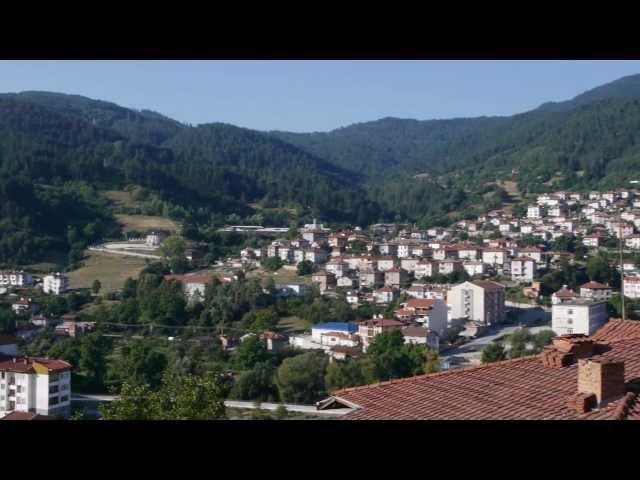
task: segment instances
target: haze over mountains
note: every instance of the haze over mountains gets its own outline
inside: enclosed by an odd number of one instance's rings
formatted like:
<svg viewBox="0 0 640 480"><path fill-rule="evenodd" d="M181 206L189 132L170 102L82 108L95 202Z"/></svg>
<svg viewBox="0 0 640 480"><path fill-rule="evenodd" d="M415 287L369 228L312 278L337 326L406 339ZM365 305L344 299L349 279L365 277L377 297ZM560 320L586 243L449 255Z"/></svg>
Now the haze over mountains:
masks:
<svg viewBox="0 0 640 480"><path fill-rule="evenodd" d="M315 216L326 221L360 224L398 220L424 224L445 223L454 218L452 211L462 216L504 200L504 192L494 182L513 180L524 194L551 188L604 188L625 184L628 170L640 167L640 75L633 75L598 87L565 102L547 103L534 110L509 117L486 117L439 120L420 120L385 118L321 133L260 132L221 123L187 126L150 110L136 111L110 103L79 96L45 92L27 92L0 95L0 239L0 262L34 260L45 246L55 243L57 248L70 249L75 240L62 237L69 228L105 206L80 197L77 188L65 191L65 182L82 182L89 189L121 188L128 184L142 185L164 202L171 214L198 223L224 223L227 215L236 214L236 222L259 214L263 224L287 222L275 209L295 210L297 219ZM108 232L106 216L100 227L83 237L86 243ZM56 208L74 202L82 212ZM55 224L40 219L56 217Z"/></svg>

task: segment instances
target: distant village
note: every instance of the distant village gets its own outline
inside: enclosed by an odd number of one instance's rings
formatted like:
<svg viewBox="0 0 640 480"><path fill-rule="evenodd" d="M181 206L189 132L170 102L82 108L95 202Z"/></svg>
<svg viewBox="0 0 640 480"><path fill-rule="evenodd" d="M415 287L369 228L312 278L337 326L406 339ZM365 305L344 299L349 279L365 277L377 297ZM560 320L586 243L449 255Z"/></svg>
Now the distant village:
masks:
<svg viewBox="0 0 640 480"><path fill-rule="evenodd" d="M286 269L294 269L303 262L312 264L311 283L275 283L278 296L301 296L310 288L317 288L322 296L342 296L354 309L367 304L379 306L398 305L391 311L357 323L326 322L313 325L310 331L288 335L273 331L264 332L260 336L271 352L290 346L305 350L322 350L335 362L363 355L377 334L400 329L406 343L421 344L444 354L451 343L448 333L454 328L462 338L479 338L491 329L507 322L510 310L520 304L507 298L507 290L516 287L528 304L541 306L552 314L549 327L557 336L593 335L609 321L607 303L617 292L608 284L590 281L573 290L565 286L554 292L545 304L540 283L541 276L575 260L573 253L549 248L550 243L562 237L574 237L589 253L603 247L607 239L622 240L623 250L640 251L640 198L634 189L583 194L562 192L539 195L520 217L507 208L492 211L473 219L459 221L448 228L435 227L422 230L410 225L376 224L365 230L359 228L332 230L315 221L302 227L294 240L277 239L260 248L244 248L237 258L228 259L226 263L243 271L260 270L267 258L278 258ZM59 360L22 358L17 356L16 339L0 337L0 415L68 415L70 410L69 364ZM80 321L74 313L51 319L40 315L37 304L29 296L14 295L10 306L15 313L31 320L17 329L16 336L26 341L44 328L53 327L57 335L74 337L93 330L96 324ZM5 294L11 289L36 288L46 295L63 295L70 287L65 273L52 273L37 279L22 271L2 271L0 275L0 286ZM181 282L185 297L194 302L204 297L211 275L197 272L164 277ZM624 295L630 299L640 299L640 271L634 262L624 261L622 265ZM283 235L289 230L240 226L228 227L226 231ZM233 349L252 333L236 338L220 333L223 348ZM165 237L151 232L146 238L136 240L150 248L157 248ZM56 395L40 394L41 388L51 393L54 386ZM231 275L221 280L231 282L238 278Z"/></svg>

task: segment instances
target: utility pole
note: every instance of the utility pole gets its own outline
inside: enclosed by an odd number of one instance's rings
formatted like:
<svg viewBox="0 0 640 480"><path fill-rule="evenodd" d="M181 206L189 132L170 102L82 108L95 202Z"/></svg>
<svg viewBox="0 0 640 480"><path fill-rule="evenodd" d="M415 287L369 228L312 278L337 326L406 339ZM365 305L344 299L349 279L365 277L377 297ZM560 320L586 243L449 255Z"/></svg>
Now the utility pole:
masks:
<svg viewBox="0 0 640 480"><path fill-rule="evenodd" d="M621 288L621 303L622 321L626 320L625 304L624 285L624 279L623 256L623 242L622 227L622 223L621 210L618 217L619 227L619 244L620 264Z"/></svg>

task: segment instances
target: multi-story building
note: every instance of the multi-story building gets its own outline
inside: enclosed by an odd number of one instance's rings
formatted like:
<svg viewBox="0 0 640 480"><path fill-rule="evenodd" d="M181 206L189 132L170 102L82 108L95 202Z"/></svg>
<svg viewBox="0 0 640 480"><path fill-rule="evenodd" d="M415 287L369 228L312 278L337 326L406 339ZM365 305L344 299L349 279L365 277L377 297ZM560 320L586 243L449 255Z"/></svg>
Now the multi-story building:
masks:
<svg viewBox="0 0 640 480"><path fill-rule="evenodd" d="M182 284L184 295L190 300L197 300L202 301L205 297L205 293L206 285L212 281L212 277L204 275L164 275L164 281L177 281Z"/></svg>
<svg viewBox="0 0 640 480"><path fill-rule="evenodd" d="M360 287L377 288L383 286L384 282L384 278L385 274L377 270L371 269L364 269L359 272L359 283Z"/></svg>
<svg viewBox="0 0 640 480"><path fill-rule="evenodd" d="M511 276L512 280L530 282L534 280L536 273L537 269L536 262L534 259L527 257L519 257L511 260L510 269L511 267Z"/></svg>
<svg viewBox="0 0 640 480"><path fill-rule="evenodd" d="M33 282L32 276L30 274L19 271L0 271L0 286L7 286L22 287L31 285Z"/></svg>
<svg viewBox="0 0 640 480"><path fill-rule="evenodd" d="M410 344L423 345L436 351L439 351L439 335L425 327L419 326L408 326L401 329L405 344Z"/></svg>
<svg viewBox="0 0 640 480"><path fill-rule="evenodd" d="M399 298L400 294L399 290L396 287L386 286L373 292L373 297L375 302L378 303L385 304L390 303L394 301Z"/></svg>
<svg viewBox="0 0 640 480"><path fill-rule="evenodd" d="M375 337L381 333L397 329L400 329L405 326L405 323L394 319L376 318L364 321L358 324L358 334L361 339L363 347L363 351L366 351L368 347Z"/></svg>
<svg viewBox="0 0 640 480"><path fill-rule="evenodd" d="M505 287L501 284L487 280L477 280L456 285L450 289L447 298L447 302L450 306L449 319L465 319L477 322L487 326L496 324L502 322L505 317Z"/></svg>
<svg viewBox="0 0 640 480"><path fill-rule="evenodd" d="M542 208L538 205L529 205L527 209L527 218L541 218L542 216Z"/></svg>
<svg viewBox="0 0 640 480"><path fill-rule="evenodd" d="M67 276L61 273L53 273L44 277L43 282L43 293L50 293L56 295L60 295L68 290L69 286L69 282Z"/></svg>
<svg viewBox="0 0 640 480"><path fill-rule="evenodd" d="M640 298L640 276L625 276L623 284L624 292L624 296L632 299L636 299Z"/></svg>
<svg viewBox="0 0 640 480"><path fill-rule="evenodd" d="M31 412L42 415L68 417L70 413L71 403L71 364L60 360L25 357L5 358L0 361L0 417L15 412Z"/></svg>
<svg viewBox="0 0 640 480"><path fill-rule="evenodd" d="M320 271L312 274L312 282L318 285L321 294L330 289L334 288L337 284L335 275L329 272L325 271Z"/></svg>
<svg viewBox="0 0 640 480"><path fill-rule="evenodd" d="M404 310L411 312L415 320L436 333L441 336L445 335L448 324L448 308L444 300L440 299L420 299L412 298L402 305Z"/></svg>
<svg viewBox="0 0 640 480"><path fill-rule="evenodd" d="M552 330L558 335L580 334L591 335L598 329L605 324L608 319L607 305L606 301L596 301L589 299L579 298L572 300L552 305Z"/></svg>
<svg viewBox="0 0 640 480"><path fill-rule="evenodd" d="M397 288L403 285L408 281L409 277L408 272L401 268L393 268L384 272L384 280L385 286L397 287Z"/></svg>
<svg viewBox="0 0 640 480"><path fill-rule="evenodd" d="M485 248L482 253L482 259L483 263L494 265L502 265L508 260L509 251L505 249L499 248Z"/></svg>

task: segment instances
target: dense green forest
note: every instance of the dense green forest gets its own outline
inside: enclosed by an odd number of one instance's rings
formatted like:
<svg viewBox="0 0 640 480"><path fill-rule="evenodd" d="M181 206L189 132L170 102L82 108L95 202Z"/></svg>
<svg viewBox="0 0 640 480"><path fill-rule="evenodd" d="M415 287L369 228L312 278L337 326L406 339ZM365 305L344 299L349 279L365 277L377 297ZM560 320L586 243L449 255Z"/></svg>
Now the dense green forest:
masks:
<svg viewBox="0 0 640 480"><path fill-rule="evenodd" d="M56 249L72 256L90 241L118 233L107 205L97 199L99 191L134 184L143 187L169 215L203 227L232 222L286 222L316 217L328 222L365 226L378 221L407 221L427 226L473 215L483 208L495 208L508 197L495 181L514 180L523 194L559 189L611 188L625 184L629 172L640 166L640 76L631 76L602 86L562 103L546 104L532 111L513 116L424 121L389 118L353 125L326 133L259 132L219 123L190 127L151 111L137 111L80 96L38 92L0 95L0 194L2 198L0 256L1 263L16 264L38 260L46 250ZM288 220L284 211L294 212Z"/></svg>

